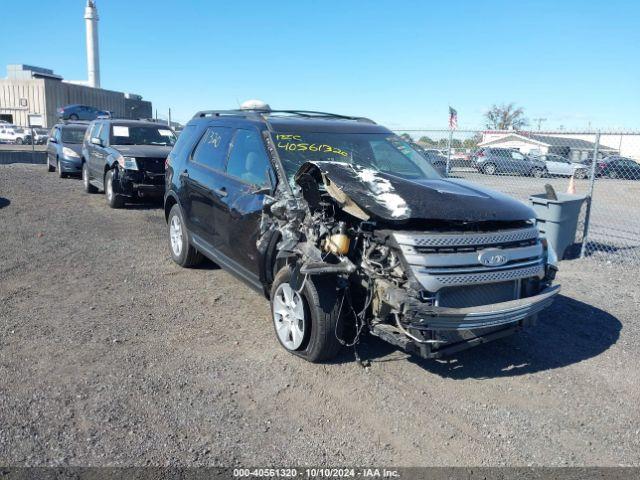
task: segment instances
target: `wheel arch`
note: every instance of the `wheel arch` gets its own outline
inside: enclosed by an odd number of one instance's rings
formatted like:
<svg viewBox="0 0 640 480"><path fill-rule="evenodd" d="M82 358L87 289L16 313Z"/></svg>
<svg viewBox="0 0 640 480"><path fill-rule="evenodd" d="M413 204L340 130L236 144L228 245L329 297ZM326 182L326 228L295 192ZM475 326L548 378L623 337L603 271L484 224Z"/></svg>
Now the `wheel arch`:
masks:
<svg viewBox="0 0 640 480"><path fill-rule="evenodd" d="M165 222L168 222L170 212L174 205L178 205L182 211L182 208L178 199L174 192L168 192L165 197L164 204L164 212Z"/></svg>

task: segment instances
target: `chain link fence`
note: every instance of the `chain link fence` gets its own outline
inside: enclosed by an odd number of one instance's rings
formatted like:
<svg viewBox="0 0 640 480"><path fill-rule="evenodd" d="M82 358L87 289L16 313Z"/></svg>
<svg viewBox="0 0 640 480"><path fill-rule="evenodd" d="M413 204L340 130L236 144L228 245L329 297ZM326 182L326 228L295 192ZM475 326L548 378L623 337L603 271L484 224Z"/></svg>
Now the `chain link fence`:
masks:
<svg viewBox="0 0 640 480"><path fill-rule="evenodd" d="M529 195L545 193L548 184L558 193L574 193L586 197L580 216L574 245L567 254L619 264L636 269L640 264L640 132L493 131L459 130L397 130L398 134L417 145L427 159L445 175L473 182L503 192L529 204Z"/></svg>

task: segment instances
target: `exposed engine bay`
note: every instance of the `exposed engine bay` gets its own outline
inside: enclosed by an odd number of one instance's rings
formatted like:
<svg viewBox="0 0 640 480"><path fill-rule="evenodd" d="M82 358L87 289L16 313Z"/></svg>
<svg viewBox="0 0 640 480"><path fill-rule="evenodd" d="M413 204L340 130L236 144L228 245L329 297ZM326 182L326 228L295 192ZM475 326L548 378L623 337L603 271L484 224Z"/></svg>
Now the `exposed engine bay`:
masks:
<svg viewBox="0 0 640 480"><path fill-rule="evenodd" d="M268 239L278 236L276 265L290 264L294 272L293 286L299 289L310 276L330 276L342 296L341 320L346 327L335 333L342 344L351 345L357 342L361 333L367 331L409 352L429 359L507 335L535 322L536 314L551 303L559 288L550 286L556 271L555 260L531 221L530 210L520 202L501 196L500 200L464 183L445 180L417 183L381 173L371 169L338 162L308 162L300 167L291 185L280 184L273 195L265 197L258 250L266 251Z"/></svg>

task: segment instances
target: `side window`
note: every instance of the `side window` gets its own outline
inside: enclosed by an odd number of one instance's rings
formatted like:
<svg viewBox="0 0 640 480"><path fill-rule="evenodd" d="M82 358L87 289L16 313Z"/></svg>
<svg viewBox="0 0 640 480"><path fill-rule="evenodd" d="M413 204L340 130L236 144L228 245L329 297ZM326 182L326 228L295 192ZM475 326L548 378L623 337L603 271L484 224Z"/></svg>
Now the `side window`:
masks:
<svg viewBox="0 0 640 480"><path fill-rule="evenodd" d="M267 170L271 168L261 137L257 131L251 130L238 129L235 134L232 148L227 165L227 173L231 176L251 185L264 186L268 186L269 182Z"/></svg>
<svg viewBox="0 0 640 480"><path fill-rule="evenodd" d="M98 123L94 123L90 126L92 127L87 130L87 140L90 142L91 138L98 137L100 124Z"/></svg>
<svg viewBox="0 0 640 480"><path fill-rule="evenodd" d="M191 160L194 162L216 170L224 170L229 145L232 133L232 129L227 127L216 127L208 127L201 138L192 154Z"/></svg>
<svg viewBox="0 0 640 480"><path fill-rule="evenodd" d="M99 138L100 138L104 146L108 145L109 143L109 136L111 128L110 124L106 123L102 123L102 127L99 134Z"/></svg>
<svg viewBox="0 0 640 480"><path fill-rule="evenodd" d="M192 146L194 140L193 138L196 128L196 126L192 124L191 125L187 124L184 128L177 140L171 152L171 157L175 157L179 156L187 149Z"/></svg>

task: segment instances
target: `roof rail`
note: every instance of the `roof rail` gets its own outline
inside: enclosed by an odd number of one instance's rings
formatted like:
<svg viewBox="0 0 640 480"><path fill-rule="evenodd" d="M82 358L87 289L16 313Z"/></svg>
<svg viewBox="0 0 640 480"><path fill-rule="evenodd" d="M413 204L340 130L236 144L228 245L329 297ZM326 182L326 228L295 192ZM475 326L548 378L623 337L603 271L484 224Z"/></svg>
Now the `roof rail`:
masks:
<svg viewBox="0 0 640 480"><path fill-rule="evenodd" d="M259 109L244 109L242 110L237 109L233 110L206 110L197 112L192 118L202 118L210 116L242 116L246 117L255 116L264 116L282 113L308 118L320 118L325 117L339 119L351 120L375 124L373 120L363 117L350 116L326 112L303 110L281 110Z"/></svg>

